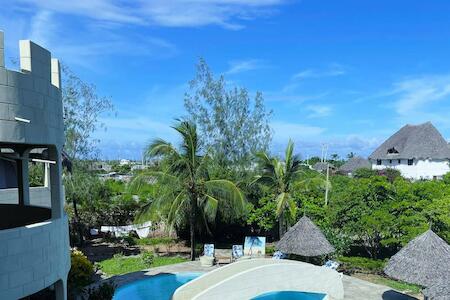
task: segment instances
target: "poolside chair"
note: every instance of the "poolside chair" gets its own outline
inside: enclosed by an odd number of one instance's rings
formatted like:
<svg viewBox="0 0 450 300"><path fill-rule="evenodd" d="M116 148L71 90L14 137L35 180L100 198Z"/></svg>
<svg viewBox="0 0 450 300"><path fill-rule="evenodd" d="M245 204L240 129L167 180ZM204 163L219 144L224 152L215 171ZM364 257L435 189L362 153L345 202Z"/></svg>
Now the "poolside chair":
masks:
<svg viewBox="0 0 450 300"><path fill-rule="evenodd" d="M338 268L340 264L337 262L332 260L328 260L323 266L329 268L333 270L337 270L337 268Z"/></svg>
<svg viewBox="0 0 450 300"><path fill-rule="evenodd" d="M200 262L201 266L208 267L213 266L214 262L214 244L204 244L204 247L203 256L200 256Z"/></svg>
<svg viewBox="0 0 450 300"><path fill-rule="evenodd" d="M232 248L232 261L235 261L244 256L244 254L243 245L233 245Z"/></svg>
<svg viewBox="0 0 450 300"><path fill-rule="evenodd" d="M274 252L272 259L286 259L287 257L287 255L280 251L275 251L277 252Z"/></svg>

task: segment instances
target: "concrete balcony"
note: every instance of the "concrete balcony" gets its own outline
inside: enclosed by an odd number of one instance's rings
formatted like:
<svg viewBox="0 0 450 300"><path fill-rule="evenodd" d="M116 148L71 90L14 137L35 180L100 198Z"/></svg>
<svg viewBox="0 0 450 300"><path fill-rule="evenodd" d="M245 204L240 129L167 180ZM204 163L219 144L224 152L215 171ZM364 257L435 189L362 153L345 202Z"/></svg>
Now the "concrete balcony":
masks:
<svg viewBox="0 0 450 300"><path fill-rule="evenodd" d="M66 281L67 275L70 269L70 262L68 232L68 222L67 215L63 217L4 230L0 230L0 299L16 299L30 295L50 286L55 285L56 292L65 291Z"/></svg>

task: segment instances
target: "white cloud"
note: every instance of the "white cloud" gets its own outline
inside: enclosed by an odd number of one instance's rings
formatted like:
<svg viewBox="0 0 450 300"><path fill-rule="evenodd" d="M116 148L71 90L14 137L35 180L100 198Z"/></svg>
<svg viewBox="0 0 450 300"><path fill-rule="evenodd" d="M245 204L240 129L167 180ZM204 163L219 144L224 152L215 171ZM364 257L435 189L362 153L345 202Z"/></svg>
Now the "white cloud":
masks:
<svg viewBox="0 0 450 300"><path fill-rule="evenodd" d="M261 60L257 59L248 59L250 60L245 60L233 61L229 62L230 68L224 73L230 75L249 71L264 68L268 66Z"/></svg>
<svg viewBox="0 0 450 300"><path fill-rule="evenodd" d="M420 111L424 112L430 104L442 101L449 100L450 96L450 75L444 75L438 76L425 76L417 78L409 79L398 82L395 84L394 93L400 96L399 97L395 104L395 109L399 115L408 115Z"/></svg>
<svg viewBox="0 0 450 300"><path fill-rule="evenodd" d="M299 123L292 123L280 121L271 122L271 126L274 131L274 142L287 142L288 139L299 140L314 137L316 137L321 134L327 129L323 128Z"/></svg>
<svg viewBox="0 0 450 300"><path fill-rule="evenodd" d="M216 25L231 29L240 29L242 26L239 21L252 19L260 16L264 16L273 13L276 7L285 2L284 0L169 0L154 0L150 1L144 0L132 1L128 2L124 1L92 0L62 1L58 0L18 0L19 3L33 4L37 8L64 14L68 14L86 17L94 20L137 25L154 25L170 27L195 27L209 25Z"/></svg>
<svg viewBox="0 0 450 300"><path fill-rule="evenodd" d="M310 78L316 78L331 77L340 76L346 74L347 72L346 68L343 65L339 64L331 64L328 68L324 69L309 69L303 70L293 75L292 78L294 80L298 80Z"/></svg>
<svg viewBox="0 0 450 300"><path fill-rule="evenodd" d="M306 107L307 110L311 112L308 116L308 118L321 118L325 117L330 116L332 112L332 108L331 106L321 105L310 105Z"/></svg>

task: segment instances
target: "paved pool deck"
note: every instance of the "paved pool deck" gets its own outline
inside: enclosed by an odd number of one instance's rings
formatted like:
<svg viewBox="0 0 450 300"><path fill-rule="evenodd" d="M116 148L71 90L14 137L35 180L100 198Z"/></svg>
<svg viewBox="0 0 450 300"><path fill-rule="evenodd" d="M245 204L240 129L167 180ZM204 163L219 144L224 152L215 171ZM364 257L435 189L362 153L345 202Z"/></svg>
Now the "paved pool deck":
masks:
<svg viewBox="0 0 450 300"><path fill-rule="evenodd" d="M345 294L344 299L349 300L412 300L416 298L398 292L389 287L368 282L357 278L344 275L343 277L344 293ZM136 272L111 277L100 281L101 282L113 280L117 287L138 280L147 278L155 275L167 273L192 272L208 272L217 268L217 266L209 267L202 267L198 261L175 264L158 267ZM92 284L97 285L98 283Z"/></svg>

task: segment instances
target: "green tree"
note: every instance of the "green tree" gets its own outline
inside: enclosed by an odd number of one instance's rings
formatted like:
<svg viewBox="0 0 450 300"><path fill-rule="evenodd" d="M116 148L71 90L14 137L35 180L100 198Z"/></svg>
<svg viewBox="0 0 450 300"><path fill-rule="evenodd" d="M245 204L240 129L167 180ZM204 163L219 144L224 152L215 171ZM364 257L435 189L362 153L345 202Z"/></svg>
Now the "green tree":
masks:
<svg viewBox="0 0 450 300"><path fill-rule="evenodd" d="M252 102L247 89L240 87L227 88L225 79L222 75L216 79L204 60L200 59L194 79L190 81L190 90L185 95L184 104L189 115L198 126L207 147L212 149L213 156L223 165L231 163L235 166L247 167L253 154L259 151L266 151L270 143L272 134L269 125L270 111L266 111L262 95L259 91Z"/></svg>
<svg viewBox="0 0 450 300"><path fill-rule="evenodd" d="M62 91L63 111L66 141L64 147L65 150L71 160L82 159L95 156L97 150L96 147L98 140L92 138L92 134L100 128L105 128L104 124L100 123L99 117L103 114L113 110L113 106L110 98L97 95L96 87L92 84L87 83L82 80L65 65L63 65L62 70L63 76Z"/></svg>
<svg viewBox="0 0 450 300"><path fill-rule="evenodd" d="M167 167L161 171L150 171L142 173L136 177L136 183L147 177L158 178L159 183L167 188L149 205L145 206L142 212L144 216L151 216L154 210L162 210L167 212L167 221L173 225L178 221L188 218L190 231L191 259L195 260L196 226L200 218L208 230L208 223L212 223L215 219L219 203L223 201L232 202L231 206L236 214L242 214L246 208L246 202L241 192L234 183L228 180L210 178L207 167L210 157L207 152L202 155L202 149L196 126L192 121L180 121L173 128L179 133L182 139L181 147L177 149L169 143L161 139L156 139L147 147L146 156L151 157L160 156L167 161Z"/></svg>
<svg viewBox="0 0 450 300"><path fill-rule="evenodd" d="M288 226L289 222L294 220L296 216L297 206L292 195L293 185L299 178L301 171L301 162L299 156L293 154L294 144L290 139L285 152L285 160L283 161L274 157L269 157L268 153L262 152L257 153L257 157L262 168L262 174L257 176L255 182L266 185L272 189L275 198L276 206L276 214L279 224L279 238L283 235L285 228Z"/></svg>

